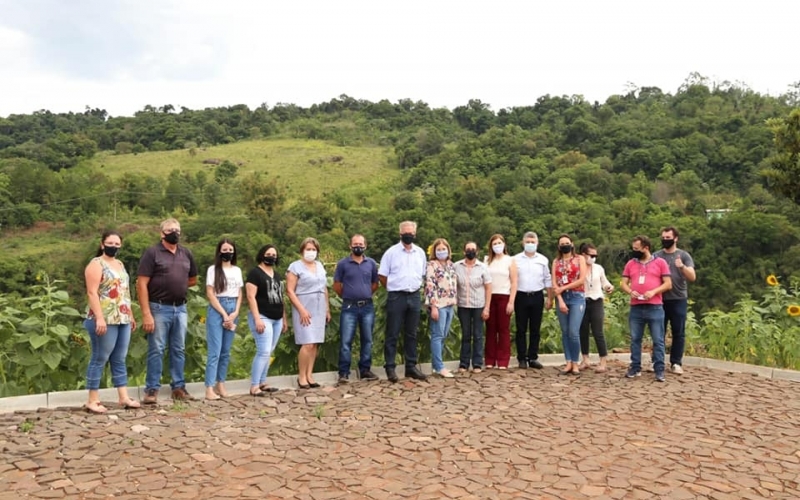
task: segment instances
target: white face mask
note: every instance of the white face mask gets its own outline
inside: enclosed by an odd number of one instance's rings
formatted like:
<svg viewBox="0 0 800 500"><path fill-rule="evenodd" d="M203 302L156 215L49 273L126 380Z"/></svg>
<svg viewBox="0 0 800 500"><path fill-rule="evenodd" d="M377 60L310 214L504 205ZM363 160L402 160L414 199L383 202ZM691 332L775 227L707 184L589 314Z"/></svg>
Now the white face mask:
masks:
<svg viewBox="0 0 800 500"><path fill-rule="evenodd" d="M595 263L596 259L596 257L588 257L587 260L588 264L591 265Z"/></svg>
<svg viewBox="0 0 800 500"><path fill-rule="evenodd" d="M317 251L313 250L305 250L303 254L303 259L308 262L312 262L316 259L317 255Z"/></svg>
<svg viewBox="0 0 800 500"><path fill-rule="evenodd" d="M504 248L505 250L505 245L501 243L500 244L496 244L492 246L493 252L498 255L503 254Z"/></svg>
<svg viewBox="0 0 800 500"><path fill-rule="evenodd" d="M524 247L525 252L530 253L535 253L537 249L537 244L535 243L526 243L525 242Z"/></svg>

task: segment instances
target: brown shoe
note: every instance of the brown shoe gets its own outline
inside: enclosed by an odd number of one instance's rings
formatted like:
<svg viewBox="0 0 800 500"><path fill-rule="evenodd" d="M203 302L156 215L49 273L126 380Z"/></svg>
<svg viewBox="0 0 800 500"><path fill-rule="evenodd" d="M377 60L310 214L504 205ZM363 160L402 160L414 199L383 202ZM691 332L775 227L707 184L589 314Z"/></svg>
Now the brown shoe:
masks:
<svg viewBox="0 0 800 500"><path fill-rule="evenodd" d="M194 398L186 391L184 387L173 389L172 394L172 399L175 401L185 401L194 400Z"/></svg>
<svg viewBox="0 0 800 500"><path fill-rule="evenodd" d="M153 404L157 404L158 389L151 389L147 390L142 402L145 404L151 405Z"/></svg>

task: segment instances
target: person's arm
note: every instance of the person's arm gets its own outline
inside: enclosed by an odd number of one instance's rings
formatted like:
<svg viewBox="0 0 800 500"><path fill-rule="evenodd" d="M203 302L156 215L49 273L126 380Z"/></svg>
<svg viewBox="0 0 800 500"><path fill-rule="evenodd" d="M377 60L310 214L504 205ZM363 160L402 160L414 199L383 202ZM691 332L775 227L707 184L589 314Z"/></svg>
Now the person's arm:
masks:
<svg viewBox="0 0 800 500"><path fill-rule="evenodd" d="M545 305L545 309L548 310L552 309L555 297L552 281L552 275L551 271L546 262L543 267L544 279L544 285L546 296Z"/></svg>
<svg viewBox="0 0 800 500"><path fill-rule="evenodd" d="M333 289L337 296L342 297L343 295L344 266L347 260L343 260L336 264L336 268L334 274Z"/></svg>
<svg viewBox="0 0 800 500"><path fill-rule="evenodd" d="M693 260L687 253L686 255L687 258L685 260L681 259L681 267L678 268L678 270L684 277L688 282L694 282L696 279L696 273Z"/></svg>
<svg viewBox="0 0 800 500"><path fill-rule="evenodd" d="M578 261L579 259L580 273L578 279L564 287L564 290L574 289L583 286L586 280L587 269L587 265L585 259L579 256Z"/></svg>
<svg viewBox="0 0 800 500"><path fill-rule="evenodd" d="M296 294L296 289L298 280L298 276L292 271L287 271L286 278L286 291L292 305L300 316L301 325L307 326L311 324L311 316L303 306Z"/></svg>
<svg viewBox="0 0 800 500"><path fill-rule="evenodd" d="M510 291L508 304L506 309L506 313L510 316L514 311L514 306L517 292L518 284L518 270L515 259L512 256L512 261L509 268L510 280Z"/></svg>
<svg viewBox="0 0 800 500"><path fill-rule="evenodd" d="M138 300L143 317L142 327L146 334L152 333L154 330L154 319L150 308L150 304L148 286L150 280L150 276L140 276L137 277L137 284L136 282Z"/></svg>
<svg viewBox="0 0 800 500"><path fill-rule="evenodd" d="M377 263L372 259L373 266L372 264L371 281L371 293L374 295L379 286L379 278L378 274Z"/></svg>
<svg viewBox="0 0 800 500"><path fill-rule="evenodd" d="M635 298L639 298L634 293L630 285L630 278L627 276L623 276L621 279L620 284L620 288L625 294L633 296Z"/></svg>
<svg viewBox="0 0 800 500"><path fill-rule="evenodd" d="M256 284L249 282L244 285L250 312L253 317L256 333L260 334L264 333L265 325L261 319L256 298L258 287Z"/></svg>
<svg viewBox="0 0 800 500"><path fill-rule="evenodd" d="M326 313L326 324L330 322L331 318L330 304L329 297L329 292L327 286L325 286L324 295L325 295Z"/></svg>
<svg viewBox="0 0 800 500"><path fill-rule="evenodd" d="M96 323L96 334L100 336L105 334L107 330L107 325L105 320L100 302L99 293L99 288L102 277L102 266L99 261L94 260L89 263L85 269L85 274L86 288L88 299L89 307L95 317Z"/></svg>
<svg viewBox="0 0 800 500"><path fill-rule="evenodd" d="M614 288L613 286L606 276L605 271L603 267L598 265L596 269L599 268L600 272L599 276L601 284L601 288L608 293L613 292Z"/></svg>
<svg viewBox="0 0 800 500"><path fill-rule="evenodd" d="M437 286L436 282L434 266L430 261L426 267L424 292L425 298L425 303L429 308L430 312L430 316L433 321L438 321L439 316L438 303L438 299L436 291Z"/></svg>
<svg viewBox="0 0 800 500"><path fill-rule="evenodd" d="M237 283L240 284L239 291L237 297L237 301L235 309L228 317L230 321L234 321L239 316L241 305L243 301L241 286L242 280L242 275L241 271L237 266L236 271L238 280Z"/></svg>
<svg viewBox="0 0 800 500"><path fill-rule="evenodd" d="M209 305L221 315L223 319L223 324L229 321L228 315L224 308L221 305L216 295L214 287L216 270L214 266L208 268L206 276L206 294Z"/></svg>
<svg viewBox="0 0 800 500"><path fill-rule="evenodd" d="M343 284L342 282L334 281L333 284L333 289L337 296L342 297L343 293Z"/></svg>
<svg viewBox="0 0 800 500"><path fill-rule="evenodd" d="M188 277L188 286L191 287L197 285L197 280L198 270L192 254L191 252L188 252L188 256L190 264L189 272Z"/></svg>
<svg viewBox="0 0 800 500"><path fill-rule="evenodd" d="M492 296L491 287L491 281L484 283L485 301L485 305L482 311L481 317L484 321L488 320L490 314L491 294Z"/></svg>

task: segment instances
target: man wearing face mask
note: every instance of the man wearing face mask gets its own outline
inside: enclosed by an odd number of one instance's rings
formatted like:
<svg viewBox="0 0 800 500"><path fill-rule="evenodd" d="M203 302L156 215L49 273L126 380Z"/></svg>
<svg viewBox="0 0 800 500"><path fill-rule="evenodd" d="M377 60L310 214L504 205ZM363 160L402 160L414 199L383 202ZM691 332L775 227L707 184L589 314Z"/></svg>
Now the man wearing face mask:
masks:
<svg viewBox="0 0 800 500"><path fill-rule="evenodd" d="M172 394L172 400L188 400L193 399L185 389L184 367L185 363L185 339L187 327L187 317L186 300L188 287L196 285L198 272L191 250L179 245L180 233L180 223L171 217L160 224L161 242L147 249L141 257L138 270L137 289L139 303L143 314L143 328L147 335L148 345L147 368L144 404L156 404L163 368L163 356L165 348L169 344L169 358Z"/></svg>
<svg viewBox="0 0 800 500"><path fill-rule="evenodd" d="M384 352L387 378L392 382L397 382L396 367L396 355L398 339L401 329L403 330L404 356L406 377L422 380L427 378L417 367L417 332L420 318L421 302L420 292L426 272L427 262L425 252L418 246L414 244L417 226L415 222L405 221L399 224L401 241L388 249L382 257L378 272L379 281L388 290L386 317L386 334Z"/></svg>
<svg viewBox="0 0 800 500"><path fill-rule="evenodd" d="M365 255L367 245L364 235L356 234L350 240L350 255L340 260L337 264L334 275L333 289L342 300L340 323L339 383L348 383L351 369L352 347L357 325L360 331L360 355L358 365L360 380L377 380L377 376L371 372L371 354L375 313L372 297L378 286L378 267L376 261Z"/></svg>
<svg viewBox="0 0 800 500"><path fill-rule="evenodd" d="M672 288L672 283L669 267L665 261L652 255L650 239L645 236L636 236L631 243L632 257L627 263L623 272L620 288L623 292L631 296L630 303L629 325L631 336L631 363L626 373L627 379L641 376L642 341L645 327L649 327L653 343L652 360L656 382L665 382L664 314L662 294Z"/></svg>
<svg viewBox="0 0 800 500"><path fill-rule="evenodd" d="M685 346L685 326L688 309L688 282L694 282L696 278L695 266L691 255L677 246L679 235L677 228L671 226L662 229L661 234L662 250L656 251L655 256L664 259L669 265L673 285L672 289L664 293L663 300L663 306L665 313L665 331L668 324L672 333L672 342L670 350L670 368L672 372L679 375L683 373L682 362Z"/></svg>
<svg viewBox="0 0 800 500"><path fill-rule="evenodd" d="M551 309L553 302L552 278L548 258L537 252L538 246L538 235L533 232L526 232L522 241L524 251L514 256L518 274L516 299L514 305L514 309L516 321L516 345L519 368L523 369L528 368L543 369L542 365L538 360L538 355L541 325L544 309ZM530 337L526 339L528 332Z"/></svg>

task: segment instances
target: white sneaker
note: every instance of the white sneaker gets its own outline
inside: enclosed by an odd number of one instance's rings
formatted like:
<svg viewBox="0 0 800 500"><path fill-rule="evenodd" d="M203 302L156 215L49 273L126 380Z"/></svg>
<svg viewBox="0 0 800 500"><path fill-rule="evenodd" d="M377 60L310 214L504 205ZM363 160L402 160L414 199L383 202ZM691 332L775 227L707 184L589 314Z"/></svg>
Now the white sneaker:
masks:
<svg viewBox="0 0 800 500"><path fill-rule="evenodd" d="M680 364L673 364L671 368L672 373L680 375L681 374L683 374L683 370Z"/></svg>

